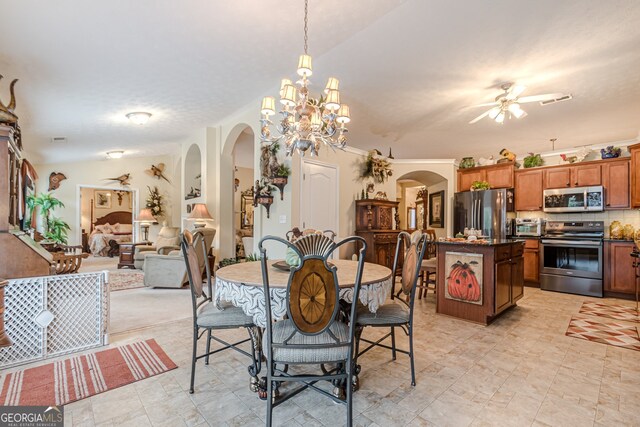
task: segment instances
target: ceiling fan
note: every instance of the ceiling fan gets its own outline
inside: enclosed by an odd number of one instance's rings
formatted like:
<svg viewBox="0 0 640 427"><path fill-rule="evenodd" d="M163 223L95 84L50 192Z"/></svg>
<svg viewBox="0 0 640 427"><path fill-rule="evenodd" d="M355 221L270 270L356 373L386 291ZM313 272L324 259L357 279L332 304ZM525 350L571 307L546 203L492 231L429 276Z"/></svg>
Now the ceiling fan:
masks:
<svg viewBox="0 0 640 427"><path fill-rule="evenodd" d="M490 106L492 107L468 123L473 124L487 116L498 123L502 124L507 117L514 117L518 119L524 117L528 114L521 108L520 104L534 102L538 102L542 105L572 99L571 95L560 93L553 93L521 97L520 96L526 88L526 86L509 83L505 83L500 86L504 92L496 97L494 102L476 105L473 107L483 107Z"/></svg>

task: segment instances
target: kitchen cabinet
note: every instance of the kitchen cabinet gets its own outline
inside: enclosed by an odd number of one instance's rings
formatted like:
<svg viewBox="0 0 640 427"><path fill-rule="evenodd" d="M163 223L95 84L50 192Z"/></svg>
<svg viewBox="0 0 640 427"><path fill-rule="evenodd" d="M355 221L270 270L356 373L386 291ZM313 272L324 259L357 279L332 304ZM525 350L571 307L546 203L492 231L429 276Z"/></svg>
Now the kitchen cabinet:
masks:
<svg viewBox="0 0 640 427"><path fill-rule="evenodd" d="M526 239L523 254L524 281L530 283L539 285L540 256L539 249L539 239Z"/></svg>
<svg viewBox="0 0 640 427"><path fill-rule="evenodd" d="M588 186L594 186L601 185L602 182L601 177L601 164L587 164L583 165L577 165L571 168L573 184L573 186L577 187Z"/></svg>
<svg viewBox="0 0 640 427"><path fill-rule="evenodd" d="M631 201L631 208L640 208L640 142L639 144L635 144L628 147L631 154L630 166L631 174L631 193L630 197Z"/></svg>
<svg viewBox="0 0 640 427"><path fill-rule="evenodd" d="M605 209L625 209L630 207L630 194L629 190L630 186L630 162L628 158L610 161L602 164L602 183L605 189Z"/></svg>
<svg viewBox="0 0 640 427"><path fill-rule="evenodd" d="M544 189L565 188L571 186L571 167L553 167L555 168L544 169Z"/></svg>
<svg viewBox="0 0 640 427"><path fill-rule="evenodd" d="M633 266L633 259L630 255L635 245L633 242L625 241L605 241L604 268L604 291L622 294L634 295L635 289L635 270Z"/></svg>
<svg viewBox="0 0 640 427"><path fill-rule="evenodd" d="M464 169L459 169L457 173L458 183L457 187L458 191L468 191L474 181L486 181L490 184L491 188L513 188L514 184L514 162L510 162Z"/></svg>
<svg viewBox="0 0 640 427"><path fill-rule="evenodd" d="M508 260L501 261L495 264L495 309L496 313L500 313L510 306L511 302L511 292L512 268L511 259L506 259Z"/></svg>
<svg viewBox="0 0 640 427"><path fill-rule="evenodd" d="M515 211L537 211L542 210L542 205L543 199L542 195L543 191L543 169L527 169L525 170L519 170L515 172Z"/></svg>

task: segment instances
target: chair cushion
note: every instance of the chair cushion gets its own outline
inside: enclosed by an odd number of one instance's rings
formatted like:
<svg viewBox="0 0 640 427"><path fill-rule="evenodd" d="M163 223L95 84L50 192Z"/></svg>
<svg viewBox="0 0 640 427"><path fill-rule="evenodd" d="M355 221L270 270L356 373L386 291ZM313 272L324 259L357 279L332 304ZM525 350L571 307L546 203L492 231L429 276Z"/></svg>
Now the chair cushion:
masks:
<svg viewBox="0 0 640 427"><path fill-rule="evenodd" d="M347 360L351 349L349 343L339 347L323 348L273 348L273 358L275 362L294 363L320 363ZM316 335L304 335L297 332L288 342L288 344L301 345L335 344L335 340L326 332ZM295 328L290 318L273 323L272 328L273 344L282 344L293 332ZM330 330L341 342L345 342L349 340L349 329L347 325L341 322L336 321L331 325Z"/></svg>
<svg viewBox="0 0 640 427"><path fill-rule="evenodd" d="M370 312L366 306L359 307L357 315L357 324L362 326L377 325L399 325L409 323L409 309L404 304L392 302L383 305L374 313Z"/></svg>
<svg viewBox="0 0 640 427"><path fill-rule="evenodd" d="M221 303L223 310L219 310L214 303L210 302L201 307L197 316L197 325L204 328L228 328L253 326L253 321L251 317L247 316L241 308L233 306L231 303L225 302Z"/></svg>
<svg viewBox="0 0 640 427"><path fill-rule="evenodd" d="M437 269L437 258L434 257L426 260L422 260L421 265L421 269L428 269L426 268L433 269Z"/></svg>

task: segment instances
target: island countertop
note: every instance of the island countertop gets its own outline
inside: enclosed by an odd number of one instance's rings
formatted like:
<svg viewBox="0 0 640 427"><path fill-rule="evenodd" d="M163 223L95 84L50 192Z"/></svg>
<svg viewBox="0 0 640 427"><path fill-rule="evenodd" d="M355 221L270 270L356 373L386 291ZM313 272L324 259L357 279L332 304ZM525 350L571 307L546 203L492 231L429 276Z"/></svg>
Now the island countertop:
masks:
<svg viewBox="0 0 640 427"><path fill-rule="evenodd" d="M472 241L465 240L463 241L450 241L446 240L442 241L438 241L437 244L444 245L455 245L476 246L483 247L487 246L491 246L510 245L519 242L514 240L506 239L478 239L480 240Z"/></svg>

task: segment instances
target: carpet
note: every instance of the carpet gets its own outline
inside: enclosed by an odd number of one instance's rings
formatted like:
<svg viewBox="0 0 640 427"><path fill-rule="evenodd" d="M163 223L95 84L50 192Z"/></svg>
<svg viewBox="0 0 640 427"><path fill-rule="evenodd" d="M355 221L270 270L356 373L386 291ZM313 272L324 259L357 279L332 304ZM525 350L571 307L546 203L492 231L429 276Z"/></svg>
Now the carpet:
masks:
<svg viewBox="0 0 640 427"><path fill-rule="evenodd" d="M637 327L612 322L604 323L600 322L599 319L595 319L584 316L573 316L565 335L572 337L619 347L640 351L640 339Z"/></svg>
<svg viewBox="0 0 640 427"><path fill-rule="evenodd" d="M144 287L144 275L142 272L134 271L130 271L126 272L109 272L109 284L111 292L116 291L139 288Z"/></svg>
<svg viewBox="0 0 640 427"><path fill-rule="evenodd" d="M26 369L3 375L0 379L0 404L7 406L23 405L54 406L62 405L116 388L175 369L177 366L153 339L149 339L84 355L71 357L41 366Z"/></svg>
<svg viewBox="0 0 640 427"><path fill-rule="evenodd" d="M640 317L634 308L620 305L610 305L593 302L584 302L580 309L579 313L625 321L636 322L640 323Z"/></svg>

